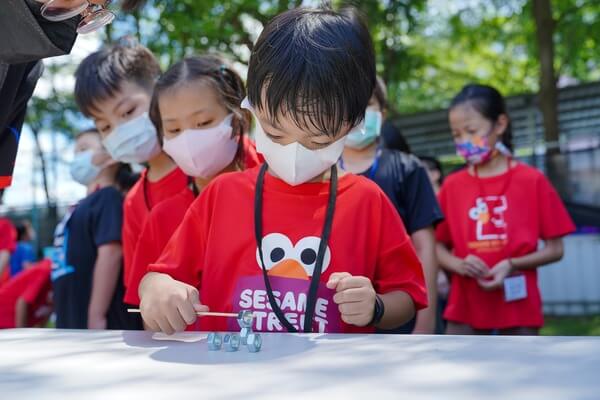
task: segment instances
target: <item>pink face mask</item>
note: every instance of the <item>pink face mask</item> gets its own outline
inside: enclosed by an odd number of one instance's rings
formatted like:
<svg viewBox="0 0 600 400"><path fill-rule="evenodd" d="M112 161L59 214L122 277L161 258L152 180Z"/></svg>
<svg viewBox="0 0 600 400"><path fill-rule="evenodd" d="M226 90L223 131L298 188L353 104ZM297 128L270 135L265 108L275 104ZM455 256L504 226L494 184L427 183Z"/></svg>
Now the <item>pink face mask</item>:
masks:
<svg viewBox="0 0 600 400"><path fill-rule="evenodd" d="M221 171L231 163L235 157L238 147L238 137L232 137L232 129L231 124L233 116L231 113L216 127L204 129L189 129L184 131L174 138L170 139L164 138L164 142L163 149L187 175L194 177L199 177L207 179L212 177Z"/></svg>

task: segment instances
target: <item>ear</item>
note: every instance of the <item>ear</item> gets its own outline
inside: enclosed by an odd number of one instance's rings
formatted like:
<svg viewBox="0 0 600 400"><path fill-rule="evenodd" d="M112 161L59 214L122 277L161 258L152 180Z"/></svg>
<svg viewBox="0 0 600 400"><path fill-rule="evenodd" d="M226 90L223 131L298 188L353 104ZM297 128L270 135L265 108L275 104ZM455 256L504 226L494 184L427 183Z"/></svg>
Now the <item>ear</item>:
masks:
<svg viewBox="0 0 600 400"><path fill-rule="evenodd" d="M510 121L508 116L505 114L501 114L498 118L495 125L494 133L497 137L497 140L501 140L504 133L507 129Z"/></svg>

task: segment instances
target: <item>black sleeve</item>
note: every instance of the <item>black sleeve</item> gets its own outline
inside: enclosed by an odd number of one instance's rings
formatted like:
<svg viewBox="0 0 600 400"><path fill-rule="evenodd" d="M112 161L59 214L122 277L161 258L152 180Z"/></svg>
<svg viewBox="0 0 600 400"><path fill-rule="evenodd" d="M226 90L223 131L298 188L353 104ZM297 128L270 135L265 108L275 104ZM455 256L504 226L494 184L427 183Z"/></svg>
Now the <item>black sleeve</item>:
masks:
<svg viewBox="0 0 600 400"><path fill-rule="evenodd" d="M93 227L94 242L97 247L108 243L121 241L121 233L123 218L123 196L119 191L113 188L104 188L98 193L98 197L95 203L94 212L94 229Z"/></svg>
<svg viewBox="0 0 600 400"><path fill-rule="evenodd" d="M41 61L29 63L11 65L0 72L4 72L4 83L0 88L0 188L4 187L9 185L13 171L22 127L25 119L27 104L43 71L43 65Z"/></svg>
<svg viewBox="0 0 600 400"><path fill-rule="evenodd" d="M444 218L426 171L420 161L413 156L403 155L403 157L407 157L405 164L405 170L406 174L404 183L406 188L404 192L406 211L406 227L409 234L428 227L433 227Z"/></svg>

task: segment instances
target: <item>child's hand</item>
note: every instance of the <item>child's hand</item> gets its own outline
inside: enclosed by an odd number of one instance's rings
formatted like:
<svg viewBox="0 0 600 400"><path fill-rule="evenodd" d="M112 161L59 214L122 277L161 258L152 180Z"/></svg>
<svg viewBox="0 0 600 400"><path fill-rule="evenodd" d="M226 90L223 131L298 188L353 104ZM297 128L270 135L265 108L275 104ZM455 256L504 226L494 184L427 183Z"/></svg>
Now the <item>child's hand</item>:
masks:
<svg viewBox="0 0 600 400"><path fill-rule="evenodd" d="M461 263L458 267L457 271L460 275L469 277L474 278L481 278L487 276L489 272L489 268L485 262L477 256L473 255L468 255Z"/></svg>
<svg viewBox="0 0 600 400"><path fill-rule="evenodd" d="M208 311L208 307L200 304L198 290L190 285L175 280L166 274L154 273L149 273L144 278L140 285L140 308L143 319L149 329L153 331L159 331L169 334L184 331L187 326L194 323L197 318L197 312L203 312Z"/></svg>
<svg viewBox="0 0 600 400"><path fill-rule="evenodd" d="M509 259L505 259L495 265L489 272L489 277L492 278L487 280L479 279L478 281L479 285L484 289L489 291L499 289L503 287L504 281L513 271L513 267L511 262Z"/></svg>
<svg viewBox="0 0 600 400"><path fill-rule="evenodd" d="M330 277L326 287L336 290L333 300L338 305L342 320L346 323L357 326L367 326L373 318L376 298L376 293L371 282L368 278L361 276L353 276L349 273L344 272L340 273L333 273Z"/></svg>
<svg viewBox="0 0 600 400"><path fill-rule="evenodd" d="M103 315L97 315L89 313L88 316L88 329L103 330L107 329L107 320L105 316Z"/></svg>

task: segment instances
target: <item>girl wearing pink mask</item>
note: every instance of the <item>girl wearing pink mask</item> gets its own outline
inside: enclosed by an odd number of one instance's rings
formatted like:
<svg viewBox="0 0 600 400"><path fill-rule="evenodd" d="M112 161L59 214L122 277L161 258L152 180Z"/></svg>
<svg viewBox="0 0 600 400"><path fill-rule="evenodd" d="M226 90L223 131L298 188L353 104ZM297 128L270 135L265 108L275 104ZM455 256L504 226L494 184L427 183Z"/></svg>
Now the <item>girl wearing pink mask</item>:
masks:
<svg viewBox="0 0 600 400"><path fill-rule="evenodd" d="M211 180L223 173L243 170L261 164L254 145L246 136L252 119L249 113L239 107L245 96L245 86L239 75L224 63L220 57L208 55L186 58L174 65L162 75L156 83L150 107L150 118L155 126L162 148L190 178L189 189L167 200L153 208L146 222L139 240L140 251L136 252L125 298L128 304L139 305L138 287L148 265L156 260L183 218L185 213L195 198Z"/></svg>
<svg viewBox="0 0 600 400"><path fill-rule="evenodd" d="M446 178L439 194L439 201L446 219L437 227L437 251L440 265L451 273L451 289L444 317L448 320L447 334L486 334L496 330L501 334L537 334L543 323L541 296L537 283L537 268L560 260L564 254L562 237L574 231L574 226L559 196L545 176L536 169L516 161L511 157L511 125L503 97L492 86L468 85L454 99L450 108L449 119L458 154L467 161L467 168ZM538 249L540 239L546 244Z"/></svg>

